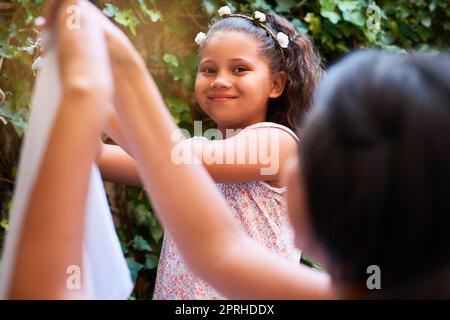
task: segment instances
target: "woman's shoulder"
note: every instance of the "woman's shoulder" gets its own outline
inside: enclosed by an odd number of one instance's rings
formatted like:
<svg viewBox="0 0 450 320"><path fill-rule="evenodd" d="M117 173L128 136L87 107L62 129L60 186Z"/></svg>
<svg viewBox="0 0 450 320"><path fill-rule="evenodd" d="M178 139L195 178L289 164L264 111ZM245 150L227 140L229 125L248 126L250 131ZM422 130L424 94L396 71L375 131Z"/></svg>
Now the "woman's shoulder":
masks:
<svg viewBox="0 0 450 320"><path fill-rule="evenodd" d="M299 140L298 136L291 129L286 126L277 123L271 122L260 122L255 124L254 124L247 127L243 129L243 131L251 129L265 128L272 129L270 128L282 130L288 134L298 142Z"/></svg>

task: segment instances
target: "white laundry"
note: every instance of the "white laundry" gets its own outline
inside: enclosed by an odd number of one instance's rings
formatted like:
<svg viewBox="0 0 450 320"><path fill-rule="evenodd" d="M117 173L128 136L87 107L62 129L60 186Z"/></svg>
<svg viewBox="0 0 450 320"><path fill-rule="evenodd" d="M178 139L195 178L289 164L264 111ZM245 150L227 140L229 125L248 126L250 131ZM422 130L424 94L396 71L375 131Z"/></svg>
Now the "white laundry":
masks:
<svg viewBox="0 0 450 320"><path fill-rule="evenodd" d="M60 86L56 50L50 49L45 58L42 59L33 94L32 106L28 129L22 147L17 180L13 202L13 208L2 256L2 268L0 276L0 298L4 299L8 294L17 244L21 230L24 212L46 145L59 103L60 93ZM113 223L110 211L98 168L93 163L87 200L85 237L83 247L83 265L82 270L88 295L96 299L127 299L133 289L133 285L130 275Z"/></svg>

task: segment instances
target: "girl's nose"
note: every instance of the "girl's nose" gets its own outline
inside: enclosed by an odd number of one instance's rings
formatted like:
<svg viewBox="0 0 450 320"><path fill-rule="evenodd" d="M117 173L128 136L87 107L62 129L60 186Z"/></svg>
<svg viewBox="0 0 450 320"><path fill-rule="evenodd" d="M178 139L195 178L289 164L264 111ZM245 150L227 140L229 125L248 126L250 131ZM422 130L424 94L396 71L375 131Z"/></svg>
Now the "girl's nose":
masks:
<svg viewBox="0 0 450 320"><path fill-rule="evenodd" d="M227 88L231 87L231 83L230 82L226 77L219 75L210 83L210 87L214 89Z"/></svg>

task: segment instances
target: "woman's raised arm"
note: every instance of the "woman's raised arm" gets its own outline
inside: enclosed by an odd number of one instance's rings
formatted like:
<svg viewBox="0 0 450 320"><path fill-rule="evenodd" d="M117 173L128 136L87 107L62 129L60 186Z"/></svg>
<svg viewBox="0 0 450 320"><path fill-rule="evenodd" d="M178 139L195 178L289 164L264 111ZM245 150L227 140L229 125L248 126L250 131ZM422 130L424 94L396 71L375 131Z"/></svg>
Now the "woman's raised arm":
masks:
<svg viewBox="0 0 450 320"><path fill-rule="evenodd" d="M68 0L63 2L52 27L58 31L57 46L62 94L59 106L35 183L30 196L18 245L9 293L9 297L15 299L41 299L86 298L84 291L70 290L66 287L67 269L70 265L82 265L82 243L85 220L84 216L88 183L92 165L99 148L99 140L106 118L107 108L111 107L112 95L112 80L108 55L103 33L93 17L85 10L79 10L80 28L69 28L67 24L68 19L67 6L84 4L73 0Z"/></svg>

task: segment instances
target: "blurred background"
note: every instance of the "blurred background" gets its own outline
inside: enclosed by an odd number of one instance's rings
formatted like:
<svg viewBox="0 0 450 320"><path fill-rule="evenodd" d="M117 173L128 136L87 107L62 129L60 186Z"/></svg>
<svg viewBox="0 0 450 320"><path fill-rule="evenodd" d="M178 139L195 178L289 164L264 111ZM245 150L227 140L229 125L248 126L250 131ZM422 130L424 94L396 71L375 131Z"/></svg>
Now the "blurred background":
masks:
<svg viewBox="0 0 450 320"><path fill-rule="evenodd" d="M228 1L204 0L98 0L93 2L128 35L145 61L149 70L154 77L164 97L166 104L178 125L193 132L193 120L207 120L198 108L193 92L198 60L194 38L199 31L206 32L210 23L217 18L216 10L224 5L230 6L234 12L273 11L288 18L299 31L309 34L314 40L326 67L334 62L351 49L369 47L375 47L387 50L412 52L446 50L450 48L450 4L448 0L401 0L395 1L333 0L314 0L308 1L280 0ZM8 227L8 217L14 188L21 142L27 128L33 82L36 74L32 67L33 63L39 56L38 33L33 26L34 19L39 16L45 0L20 0L0 1L0 246L3 246L4 235ZM151 299L163 234L163 230L154 214L150 203L142 189L109 182L104 182L113 215L117 232L135 284L135 289L130 299ZM305 257L302 262L314 268L321 268Z"/></svg>

